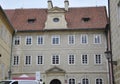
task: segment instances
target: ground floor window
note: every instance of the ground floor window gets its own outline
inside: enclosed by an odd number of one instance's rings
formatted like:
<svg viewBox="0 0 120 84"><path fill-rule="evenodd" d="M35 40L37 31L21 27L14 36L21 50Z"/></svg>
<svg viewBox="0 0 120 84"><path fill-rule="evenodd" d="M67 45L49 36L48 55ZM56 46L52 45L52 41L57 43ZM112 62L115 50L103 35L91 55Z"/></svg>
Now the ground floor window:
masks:
<svg viewBox="0 0 120 84"><path fill-rule="evenodd" d="M69 79L69 84L75 84L75 79L71 78L73 79Z"/></svg>

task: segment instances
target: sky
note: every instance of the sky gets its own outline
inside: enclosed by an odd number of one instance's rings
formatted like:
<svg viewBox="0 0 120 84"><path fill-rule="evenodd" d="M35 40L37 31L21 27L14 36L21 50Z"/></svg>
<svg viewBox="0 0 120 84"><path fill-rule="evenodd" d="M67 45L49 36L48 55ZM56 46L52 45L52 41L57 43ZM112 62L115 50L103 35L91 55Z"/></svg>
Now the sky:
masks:
<svg viewBox="0 0 120 84"><path fill-rule="evenodd" d="M0 0L0 4L3 9L11 9L26 8L47 8L48 4L47 6L47 1L49 0ZM83 7L98 6L106 6L107 8L108 0L68 0L69 2L69 7ZM53 6L62 7L63 9L64 5L64 0L52 0L53 4Z"/></svg>

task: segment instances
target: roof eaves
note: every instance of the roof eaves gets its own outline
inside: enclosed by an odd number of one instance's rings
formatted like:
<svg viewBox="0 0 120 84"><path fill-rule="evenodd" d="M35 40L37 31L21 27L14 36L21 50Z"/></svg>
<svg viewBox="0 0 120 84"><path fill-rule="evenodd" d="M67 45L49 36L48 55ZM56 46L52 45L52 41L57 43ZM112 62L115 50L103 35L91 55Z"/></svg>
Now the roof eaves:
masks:
<svg viewBox="0 0 120 84"><path fill-rule="evenodd" d="M0 4L0 9L2 12L7 21L10 25L14 33L14 28L7 16L1 6Z"/></svg>

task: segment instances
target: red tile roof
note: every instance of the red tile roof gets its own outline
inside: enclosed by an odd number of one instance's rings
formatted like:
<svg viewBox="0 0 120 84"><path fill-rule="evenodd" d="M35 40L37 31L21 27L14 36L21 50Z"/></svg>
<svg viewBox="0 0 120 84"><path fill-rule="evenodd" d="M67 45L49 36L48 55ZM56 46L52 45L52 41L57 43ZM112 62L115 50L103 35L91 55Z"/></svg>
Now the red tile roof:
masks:
<svg viewBox="0 0 120 84"><path fill-rule="evenodd" d="M106 9L103 5L103 7L90 7L74 8L69 8L69 11L65 13L65 20L66 18L68 28L73 29L85 29L96 28L94 29L99 28L105 28L107 23L107 14ZM43 30L45 26L45 24L47 17L47 9L7 9L9 10L5 10L5 12L13 25L15 29L23 31L26 30ZM28 19L32 20L35 19L35 22L31 24L27 23ZM85 20L84 19L89 21L82 21Z"/></svg>

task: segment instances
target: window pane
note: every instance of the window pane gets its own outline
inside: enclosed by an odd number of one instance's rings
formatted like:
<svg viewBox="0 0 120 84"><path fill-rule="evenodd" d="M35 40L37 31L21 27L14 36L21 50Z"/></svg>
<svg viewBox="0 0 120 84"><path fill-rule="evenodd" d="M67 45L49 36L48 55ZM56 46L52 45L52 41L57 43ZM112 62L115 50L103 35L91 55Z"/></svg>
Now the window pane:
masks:
<svg viewBox="0 0 120 84"><path fill-rule="evenodd" d="M75 63L75 59L74 55L69 55L69 64L74 64Z"/></svg>
<svg viewBox="0 0 120 84"><path fill-rule="evenodd" d="M37 64L43 64L43 56L38 56L37 59Z"/></svg>
<svg viewBox="0 0 120 84"><path fill-rule="evenodd" d="M95 55L96 64L101 64L101 55L97 54L99 55Z"/></svg>
<svg viewBox="0 0 120 84"><path fill-rule="evenodd" d="M59 56L58 55L54 55L53 57L52 55L52 64L59 64Z"/></svg>
<svg viewBox="0 0 120 84"><path fill-rule="evenodd" d="M82 55L82 62L83 64L87 64L88 63L88 59L86 54L84 55Z"/></svg>
<svg viewBox="0 0 120 84"><path fill-rule="evenodd" d="M75 44L75 36L73 35L69 35L68 38L69 43L68 41L68 43L71 44Z"/></svg>
<svg viewBox="0 0 120 84"><path fill-rule="evenodd" d="M102 84L102 79L96 79L96 84Z"/></svg>
<svg viewBox="0 0 120 84"><path fill-rule="evenodd" d="M13 59L13 65L18 65L19 63L19 56L14 56Z"/></svg>
<svg viewBox="0 0 120 84"><path fill-rule="evenodd" d="M20 37L18 36L17 35L14 39L14 43L15 45L19 45L20 43Z"/></svg>
<svg viewBox="0 0 120 84"><path fill-rule="evenodd" d="M26 45L28 45L32 44L32 37L31 36L27 36L26 39Z"/></svg>
<svg viewBox="0 0 120 84"><path fill-rule="evenodd" d="M26 56L25 59L25 64L27 65L31 64L31 56Z"/></svg>
<svg viewBox="0 0 120 84"><path fill-rule="evenodd" d="M85 43L83 44L87 43L87 39L88 41L87 36L88 35L81 35L81 43Z"/></svg>
<svg viewBox="0 0 120 84"><path fill-rule="evenodd" d="M75 84L75 79L69 79L69 84Z"/></svg>
<svg viewBox="0 0 120 84"><path fill-rule="evenodd" d="M88 79L84 78L82 81L82 84L89 84L89 83Z"/></svg>
<svg viewBox="0 0 120 84"><path fill-rule="evenodd" d="M55 35L57 36L52 36L52 44L60 44L60 36L59 36Z"/></svg>
<svg viewBox="0 0 120 84"><path fill-rule="evenodd" d="M94 38L94 43L98 43L96 44L101 43L101 36L99 35L95 35Z"/></svg>
<svg viewBox="0 0 120 84"><path fill-rule="evenodd" d="M38 36L38 44L43 44L43 37L42 36Z"/></svg>

